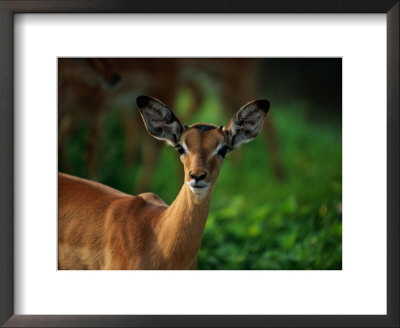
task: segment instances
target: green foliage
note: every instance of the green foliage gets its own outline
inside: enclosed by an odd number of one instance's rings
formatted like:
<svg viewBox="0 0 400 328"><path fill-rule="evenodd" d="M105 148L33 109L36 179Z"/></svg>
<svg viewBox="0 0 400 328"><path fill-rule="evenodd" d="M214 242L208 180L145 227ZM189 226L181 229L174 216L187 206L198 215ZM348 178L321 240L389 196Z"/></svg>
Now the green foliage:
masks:
<svg viewBox="0 0 400 328"><path fill-rule="evenodd" d="M342 269L342 221L341 210L342 188L342 167L341 127L334 123L312 122L305 116L306 111L299 106L290 108L273 104L268 119L272 119L277 135L277 142L285 175L282 181L273 174L270 149L267 145L265 130L255 140L228 154L215 189L200 251L198 255L198 269L266 269L271 270ZM104 122L98 166L98 181L131 194L142 168L140 154L131 164L124 161L125 138L122 119L117 111L110 111ZM182 168L175 151L166 146L162 150L150 183L150 189L169 203L175 198L182 184ZM66 149L69 164L72 168L72 173L81 176L87 176L84 157L88 126L83 123L73 136L69 138ZM222 118L219 101L210 96L195 119L218 124L227 123L229 118ZM186 102L183 94L181 104Z"/></svg>

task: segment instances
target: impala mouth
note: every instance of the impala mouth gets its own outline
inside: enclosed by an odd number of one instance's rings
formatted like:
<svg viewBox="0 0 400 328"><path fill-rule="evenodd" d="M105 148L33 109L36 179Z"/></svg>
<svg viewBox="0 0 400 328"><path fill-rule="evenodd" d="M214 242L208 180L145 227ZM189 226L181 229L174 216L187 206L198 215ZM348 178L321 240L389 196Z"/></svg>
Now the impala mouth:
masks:
<svg viewBox="0 0 400 328"><path fill-rule="evenodd" d="M190 180L192 181L187 182L188 186L192 189L204 189L209 187L210 183L208 183L201 181L197 182L194 180Z"/></svg>
<svg viewBox="0 0 400 328"><path fill-rule="evenodd" d="M209 186L207 185L197 185L197 184L192 187L198 189L206 188Z"/></svg>
<svg viewBox="0 0 400 328"><path fill-rule="evenodd" d="M193 179L188 182L187 183L187 184L189 187L194 196L197 200L201 200L205 198L208 194L209 187L211 183L204 182L204 180L197 181L194 179Z"/></svg>

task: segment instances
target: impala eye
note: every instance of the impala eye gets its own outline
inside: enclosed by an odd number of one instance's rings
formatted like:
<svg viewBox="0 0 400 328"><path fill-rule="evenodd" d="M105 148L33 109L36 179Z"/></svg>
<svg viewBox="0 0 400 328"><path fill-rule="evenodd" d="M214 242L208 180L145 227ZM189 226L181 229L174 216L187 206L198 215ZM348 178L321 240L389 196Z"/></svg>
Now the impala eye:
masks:
<svg viewBox="0 0 400 328"><path fill-rule="evenodd" d="M223 146L218 152L219 155L223 158L225 158L226 155L228 150L228 146Z"/></svg>
<svg viewBox="0 0 400 328"><path fill-rule="evenodd" d="M181 155L185 153L185 152L184 148L180 145L179 145L175 146L175 147L179 153Z"/></svg>

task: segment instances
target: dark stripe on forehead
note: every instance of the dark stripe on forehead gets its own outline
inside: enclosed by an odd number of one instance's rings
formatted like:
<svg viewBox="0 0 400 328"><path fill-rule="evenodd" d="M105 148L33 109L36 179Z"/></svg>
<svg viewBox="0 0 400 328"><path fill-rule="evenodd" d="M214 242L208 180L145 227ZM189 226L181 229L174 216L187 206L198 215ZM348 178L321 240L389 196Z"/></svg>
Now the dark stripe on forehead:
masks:
<svg viewBox="0 0 400 328"><path fill-rule="evenodd" d="M212 125L208 125L198 124L200 125L195 125L191 127L194 128L195 128L202 131L212 130L217 128L217 127Z"/></svg>

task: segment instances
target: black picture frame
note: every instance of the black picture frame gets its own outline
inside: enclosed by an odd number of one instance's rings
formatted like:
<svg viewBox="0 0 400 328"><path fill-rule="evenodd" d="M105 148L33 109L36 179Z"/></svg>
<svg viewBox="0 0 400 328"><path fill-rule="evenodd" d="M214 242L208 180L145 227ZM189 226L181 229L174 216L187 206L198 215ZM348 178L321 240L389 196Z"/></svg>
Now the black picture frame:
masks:
<svg viewBox="0 0 400 328"><path fill-rule="evenodd" d="M90 1L74 0L26 0L0 0L0 202L0 323L6 327L158 327L166 326L181 327L220 327L224 326L237 327L399 327L399 158L399 0L218 0L187 1L183 0L166 1L162 0L94 0ZM239 316L219 315L196 315L192 316L184 315L123 315L119 316L97 315L15 315L13 291L14 281L13 259L14 179L14 163L13 62L13 15L18 13L384 13L387 17L387 315L294 315L290 316L274 315Z"/></svg>

